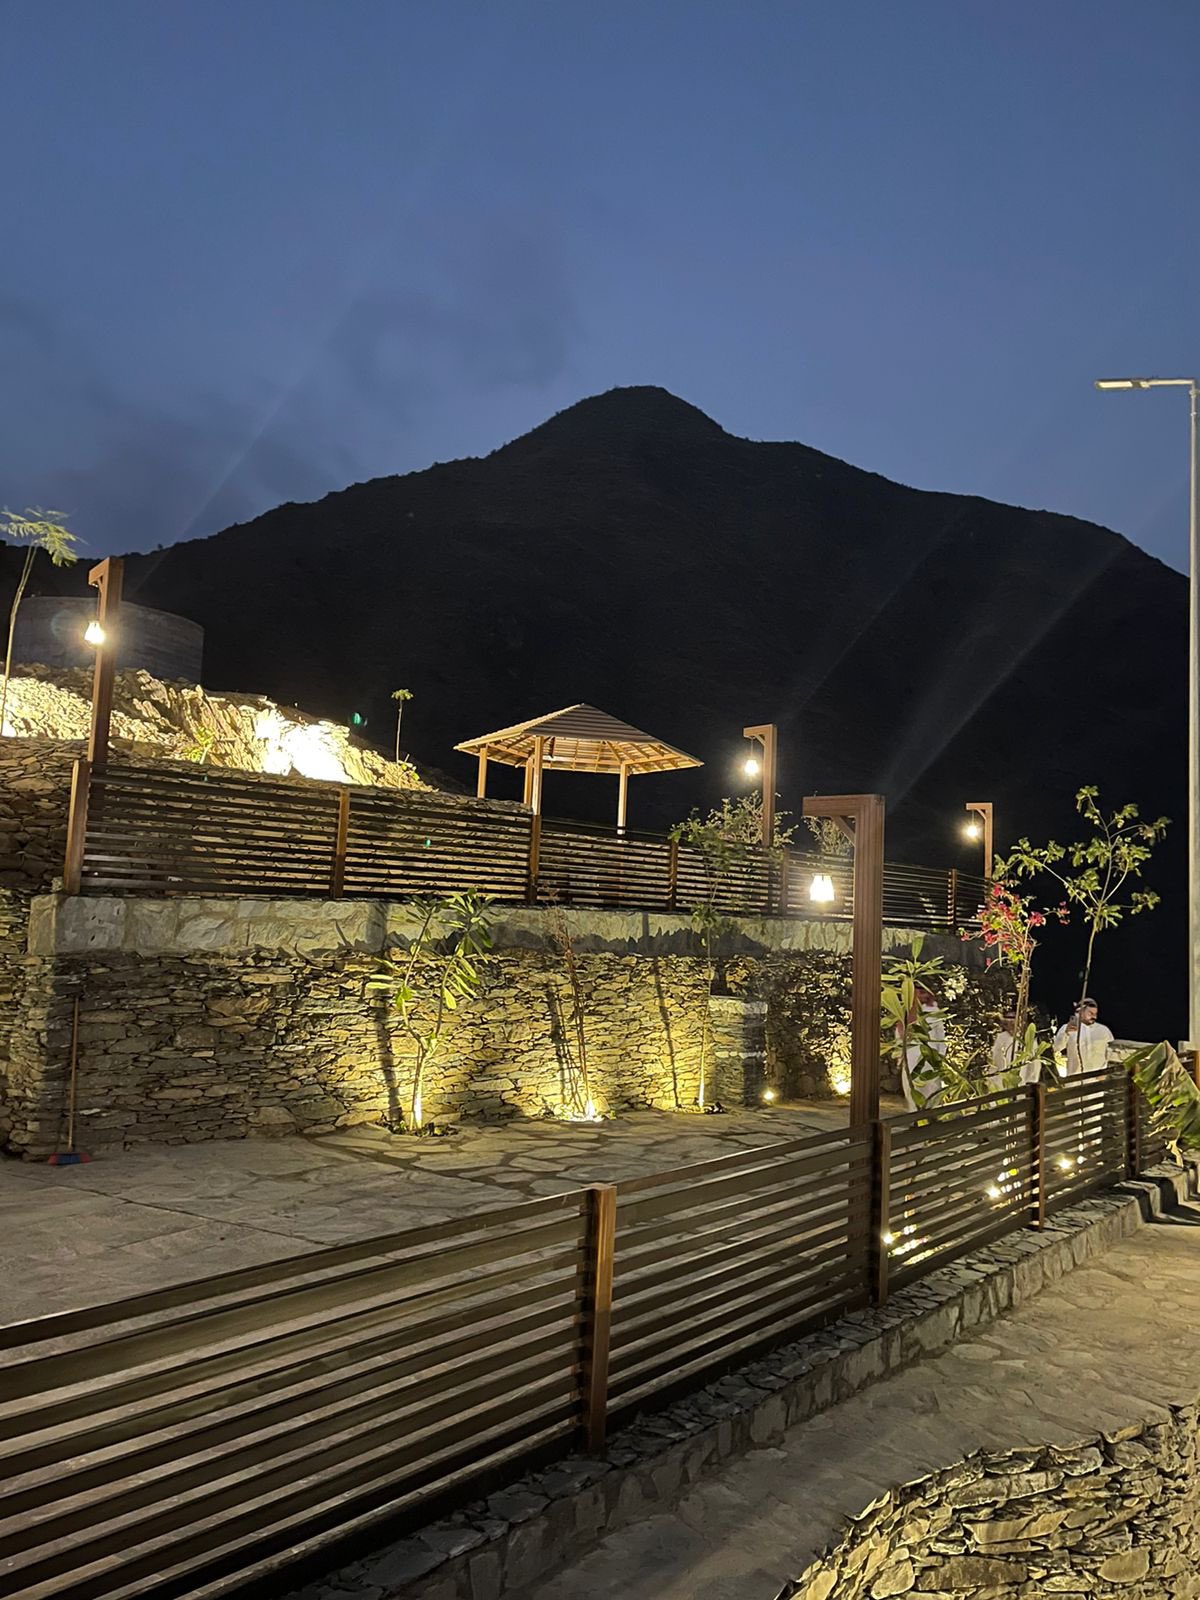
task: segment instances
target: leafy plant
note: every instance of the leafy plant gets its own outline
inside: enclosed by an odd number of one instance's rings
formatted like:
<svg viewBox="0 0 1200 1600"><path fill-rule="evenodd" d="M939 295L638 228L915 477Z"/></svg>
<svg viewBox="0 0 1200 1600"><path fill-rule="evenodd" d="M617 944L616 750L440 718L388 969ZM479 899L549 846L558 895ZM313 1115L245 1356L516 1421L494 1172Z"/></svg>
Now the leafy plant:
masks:
<svg viewBox="0 0 1200 1600"><path fill-rule="evenodd" d="M192 742L185 752L186 759L201 765L206 764L216 744L216 731L208 726L201 725L194 728Z"/></svg>
<svg viewBox="0 0 1200 1600"><path fill-rule="evenodd" d="M29 507L22 515L6 510L0 513L0 535L26 547L25 558L10 610L6 654L0 696L0 733L3 732L11 670L17 616L37 553L45 550L54 566L68 566L78 559L75 548L78 537L63 524L62 513Z"/></svg>
<svg viewBox="0 0 1200 1600"><path fill-rule="evenodd" d="M1166 1041L1138 1048L1125 1059L1125 1066L1133 1075L1138 1086L1151 1105L1154 1123L1167 1134L1176 1147L1200 1150L1200 1090L1174 1049Z"/></svg>
<svg viewBox="0 0 1200 1600"><path fill-rule="evenodd" d="M735 868L758 860L762 851L763 817L761 796L749 795L734 799L726 798L706 816L696 811L669 831L671 840L696 851L702 864L704 893L690 909L692 927L702 940L707 970L707 996L711 1000L716 980L716 969L718 945L735 924L719 910L719 902ZM782 815L775 817L768 861L779 860L795 832ZM709 1110L707 1074L709 1031L707 1016L702 1034L697 1106Z"/></svg>
<svg viewBox="0 0 1200 1600"><path fill-rule="evenodd" d="M599 1120L591 1085L585 1023L586 1010L581 979L568 915L562 907L552 901L548 909L551 934L561 954L572 998L571 1024L574 1037L574 1052L569 1042L564 1041L570 1072L570 1091L566 1108L568 1116L578 1120Z"/></svg>
<svg viewBox="0 0 1200 1600"><path fill-rule="evenodd" d="M368 992L385 995L413 1049L413 1077L406 1128L417 1134L425 1128L422 1097L425 1072L443 1049L445 1024L461 1003L474 997L479 990L481 965L488 957L493 943L490 910L493 897L470 891L412 902L420 925L401 960L385 959L367 983Z"/></svg>
<svg viewBox="0 0 1200 1600"><path fill-rule="evenodd" d="M908 955L888 957L883 966L881 997L882 1025L882 1054L895 1062L902 1075L907 1071L912 1096L919 1108L932 1102L933 1096L942 1092L934 1087L939 1081L952 1099L965 1098L979 1092L970 1074L951 1060L949 1050L940 1049L932 1037L931 1019L919 1002L925 992L935 997L951 976L945 969L941 957L923 958L924 938L917 936ZM915 1069L908 1064L908 1052L915 1048L919 1054Z"/></svg>
<svg viewBox="0 0 1200 1600"><path fill-rule="evenodd" d="M836 857L850 857L853 852L852 842L833 817L804 817L803 822L815 840L821 854Z"/></svg>
<svg viewBox="0 0 1200 1600"><path fill-rule="evenodd" d="M398 764L401 760L401 724L404 705L413 698L412 690L404 688L398 688L392 692L391 697L392 701L397 703L396 737L395 744L395 759Z"/></svg>
<svg viewBox="0 0 1200 1600"><path fill-rule="evenodd" d="M1050 876L1062 886L1068 902L1081 908L1088 935L1079 999L1087 996L1096 939L1100 932L1117 925L1125 918L1151 909L1160 902L1155 891L1132 888L1158 841L1164 836L1170 820L1162 816L1151 822L1141 820L1137 805L1130 802L1108 813L1101 810L1096 786L1085 786L1076 793L1076 809L1092 827L1092 836L1065 846L1053 840L1035 848L1026 837L1019 840L1004 863L999 864L1005 874L1016 877Z"/></svg>

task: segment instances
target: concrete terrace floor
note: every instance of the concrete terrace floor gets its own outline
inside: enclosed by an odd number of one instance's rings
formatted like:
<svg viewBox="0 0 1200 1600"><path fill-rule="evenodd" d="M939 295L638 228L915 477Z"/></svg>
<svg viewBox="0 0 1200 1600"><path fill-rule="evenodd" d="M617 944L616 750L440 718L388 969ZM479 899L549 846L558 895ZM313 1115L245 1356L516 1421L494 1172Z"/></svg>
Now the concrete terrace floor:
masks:
<svg viewBox="0 0 1200 1600"><path fill-rule="evenodd" d="M844 1103L809 1102L709 1115L649 1111L629 1113L598 1125L526 1120L490 1125L462 1125L453 1137L415 1140L366 1126L319 1138L251 1139L107 1152L85 1165L58 1168L14 1161L0 1163L0 1235L5 1241L5 1274L0 1290L0 1323L15 1322L336 1244L467 1216L482 1210L599 1181L617 1181L760 1145L846 1125Z"/></svg>
<svg viewBox="0 0 1200 1600"><path fill-rule="evenodd" d="M585 1557L520 1596L520 1600L771 1600L806 1568L846 1521L894 1486L952 1465L973 1452L1068 1444L1148 1420L1166 1420L1166 1406L1195 1403L1200 1387L1195 1331L1200 1318L1200 1206L1192 1202L1170 1221L1141 1228L1102 1258L1077 1268L1012 1312L960 1339L948 1350L891 1376L787 1432L781 1446L758 1449L697 1484L672 1510L616 1531ZM1200 1594L1200 1573L1179 1588L1179 1596Z"/></svg>

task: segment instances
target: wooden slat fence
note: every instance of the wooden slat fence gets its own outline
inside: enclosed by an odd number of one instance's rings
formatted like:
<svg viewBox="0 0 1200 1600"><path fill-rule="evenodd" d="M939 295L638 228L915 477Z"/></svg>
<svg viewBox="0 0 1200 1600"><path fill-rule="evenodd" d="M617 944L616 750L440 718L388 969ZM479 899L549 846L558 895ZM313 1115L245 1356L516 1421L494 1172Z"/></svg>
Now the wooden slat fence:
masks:
<svg viewBox="0 0 1200 1600"><path fill-rule="evenodd" d="M914 1281L959 1256L1139 1170L1160 1140L1128 1075L1119 1066L1054 1088L1006 1091L946 1107L738 1152L651 1177L534 1200L458 1221L341 1246L0 1329L0 1596L5 1600L176 1600L231 1588L257 1595L266 1572L330 1545L400 1534L549 1454L601 1447L607 1418L628 1416Z"/></svg>
<svg viewBox="0 0 1200 1600"><path fill-rule="evenodd" d="M658 835L630 830L620 834L558 819L534 819L525 808L413 792L294 783L202 766L112 763L97 773L80 764L65 877L68 892L404 898L477 888L504 903L556 902L570 906L682 912L710 900L722 914L808 916L848 920L853 910L853 868L849 857L790 851L771 858L751 846L733 853L715 883L702 853ZM984 892L984 882L949 871L890 864L884 870L884 920L911 927L952 928L972 922ZM832 905L813 905L808 890L817 872L830 876L836 895Z"/></svg>

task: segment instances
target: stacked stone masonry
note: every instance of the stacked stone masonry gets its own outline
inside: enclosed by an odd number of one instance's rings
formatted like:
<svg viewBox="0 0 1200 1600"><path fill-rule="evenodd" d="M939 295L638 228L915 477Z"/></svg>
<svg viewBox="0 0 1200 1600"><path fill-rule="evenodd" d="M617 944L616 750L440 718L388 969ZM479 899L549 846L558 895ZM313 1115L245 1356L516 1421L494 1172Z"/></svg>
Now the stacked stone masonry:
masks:
<svg viewBox="0 0 1200 1600"><path fill-rule="evenodd" d="M30 901L29 954L20 948L19 928L0 949L0 975L11 969L14 997L0 1104L0 1126L13 1150L35 1157L56 1148L62 1137L74 1002L79 1000L78 1121L90 1148L298 1132L307 1134L405 1113L411 1091L412 1057L391 1010L366 987L384 952L403 948L415 929L410 908L398 904L189 898L165 900L47 895ZM697 1103L703 1054L707 1102L756 1103L768 1082L782 1095L831 1091L822 1042L848 1028L843 997L849 930L839 924L744 924L724 978L729 992L708 1003L708 973L685 919L620 913L570 914L592 1090L600 1110L691 1107ZM424 1080L424 1113L435 1120L564 1115L579 1091L573 990L545 912L515 907L499 915L495 958L485 965L480 995L452 1018L444 1049ZM986 982L964 976L962 1026L982 1037ZM808 1055L792 1022L807 995L812 1044Z"/></svg>
<svg viewBox="0 0 1200 1600"><path fill-rule="evenodd" d="M887 1495L859 1518L838 1546L783 1591L778 1600L876 1600L909 1594L931 1600L1013 1600L1020 1596L1126 1597L1130 1600L1187 1600L1200 1594L1200 1480L1196 1407L1175 1408L1167 1421L1137 1425L1072 1446L984 1455Z"/></svg>

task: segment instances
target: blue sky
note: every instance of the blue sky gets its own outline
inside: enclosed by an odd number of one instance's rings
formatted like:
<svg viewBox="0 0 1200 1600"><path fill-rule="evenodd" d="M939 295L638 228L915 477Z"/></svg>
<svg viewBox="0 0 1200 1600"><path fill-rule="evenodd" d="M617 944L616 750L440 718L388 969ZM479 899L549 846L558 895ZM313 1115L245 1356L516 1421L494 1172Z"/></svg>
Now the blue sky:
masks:
<svg viewBox="0 0 1200 1600"><path fill-rule="evenodd" d="M661 383L748 437L798 439L901 481L1071 512L1114 527L1180 568L1186 557L1186 401L1178 394L1099 396L1091 379L1112 372L1191 373L1200 367L1194 89L1200 10L1191 0L792 0L605 0L0 0L1 193L6 224L0 278L0 503L64 508L92 549L149 548L364 478L490 450L583 395L623 383Z"/></svg>

